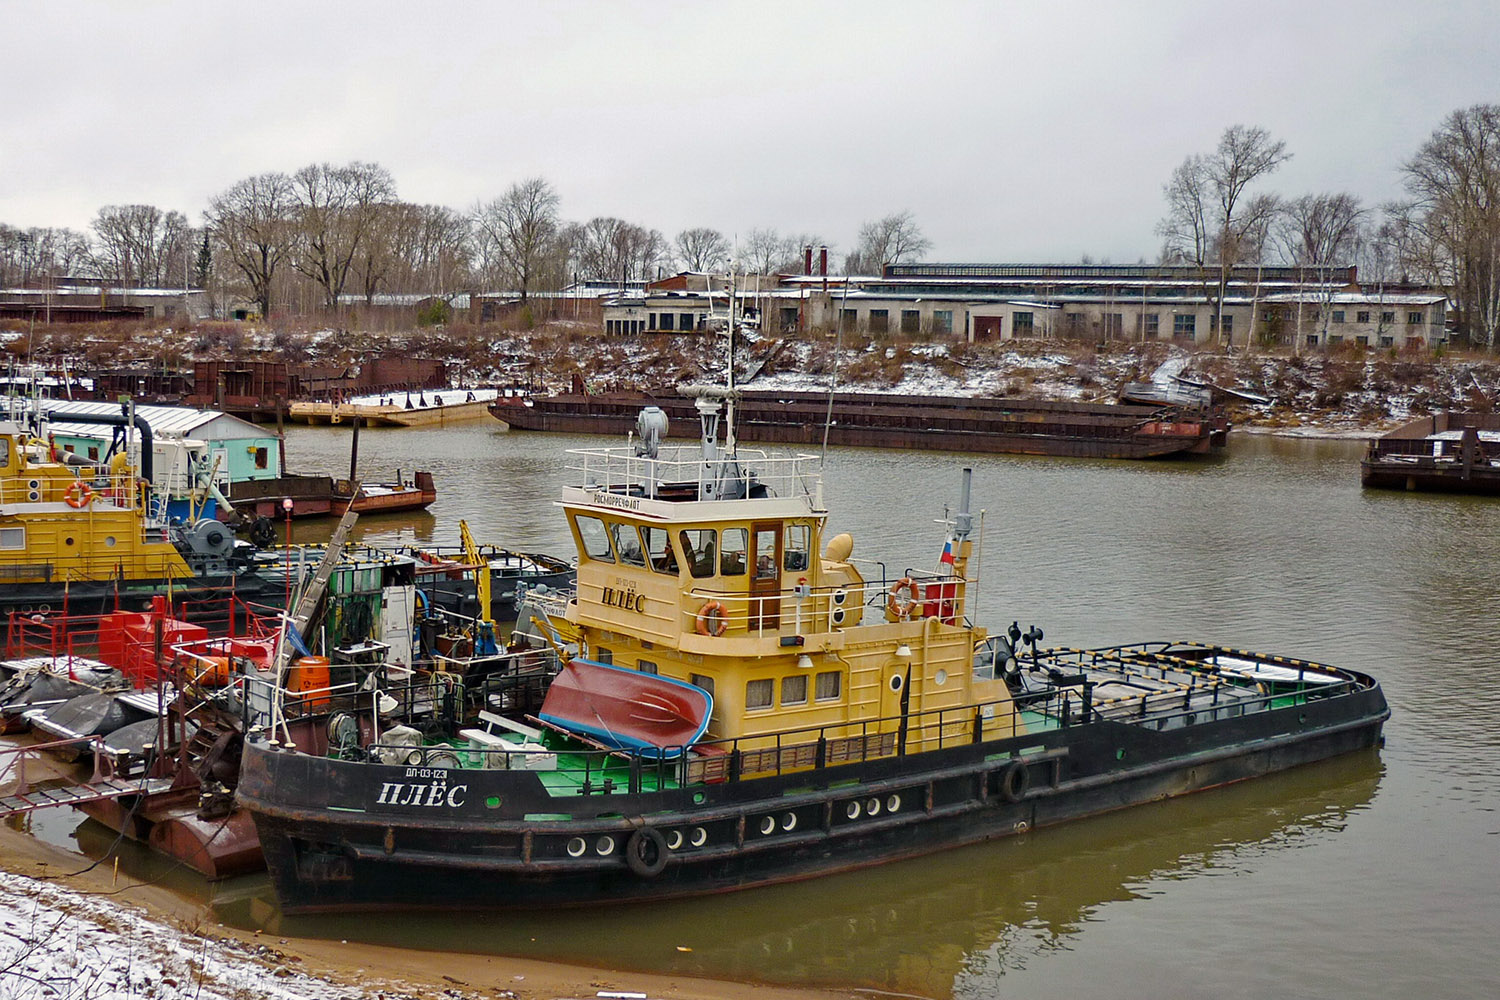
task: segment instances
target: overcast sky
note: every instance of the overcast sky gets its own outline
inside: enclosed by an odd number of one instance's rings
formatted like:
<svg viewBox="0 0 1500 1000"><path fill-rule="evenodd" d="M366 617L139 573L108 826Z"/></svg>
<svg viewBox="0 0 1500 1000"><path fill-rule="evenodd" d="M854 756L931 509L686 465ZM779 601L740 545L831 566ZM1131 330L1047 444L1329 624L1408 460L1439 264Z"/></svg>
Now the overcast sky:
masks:
<svg viewBox="0 0 1500 1000"><path fill-rule="evenodd" d="M531 175L552 182L567 220L612 215L661 230L669 239L684 227L711 226L733 236L757 227L816 234L848 250L862 222L908 208L932 243L933 261L1154 260L1163 181L1188 153L1209 151L1228 124L1260 125L1285 142L1293 157L1266 185L1283 194L1348 190L1372 206L1401 194L1399 168L1453 109L1500 100L1500 4L1496 0L1412 2L990 2L734 3L640 2L296 2L177 0L108 3L8 0L0 9L0 223L85 229L103 204L146 203L184 212L196 226L210 197L246 176L319 162L375 161L391 171L403 200L467 209Z"/></svg>

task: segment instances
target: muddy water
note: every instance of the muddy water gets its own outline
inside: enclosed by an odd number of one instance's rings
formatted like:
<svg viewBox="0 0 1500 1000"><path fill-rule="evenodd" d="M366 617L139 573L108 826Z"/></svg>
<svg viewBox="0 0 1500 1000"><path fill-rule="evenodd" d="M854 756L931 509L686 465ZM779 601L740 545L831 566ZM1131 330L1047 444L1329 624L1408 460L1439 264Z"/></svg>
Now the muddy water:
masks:
<svg viewBox="0 0 1500 1000"><path fill-rule="evenodd" d="M1494 652L1500 605L1500 502L1360 491L1357 444L1235 436L1229 456L1186 463L1120 463L835 449L827 458L831 528L854 534L856 558L881 559L891 572L933 564L942 541L933 521L956 496L961 465L974 466L974 507L984 509L982 621L1041 625L1049 642L1077 646L1162 638L1203 639L1360 667L1381 678L1394 711L1385 748L1256 782L872 871L711 899L618 910L456 917L282 919L262 878L212 888L219 920L298 934L565 960L630 969L809 985L855 985L934 997L1352 996L1465 997L1500 993L1500 962L1492 943L1500 920L1500 685ZM422 518L365 518L359 530L372 541L455 541L461 516L481 541L567 553L561 519L551 500L568 477L560 449L594 440L515 434L478 424L440 431L363 431L360 473L372 480L422 467L435 473L441 500ZM288 448L295 470L347 470L347 429L293 429ZM298 540L313 540L328 529L296 525ZM85 827L84 848L108 846Z"/></svg>

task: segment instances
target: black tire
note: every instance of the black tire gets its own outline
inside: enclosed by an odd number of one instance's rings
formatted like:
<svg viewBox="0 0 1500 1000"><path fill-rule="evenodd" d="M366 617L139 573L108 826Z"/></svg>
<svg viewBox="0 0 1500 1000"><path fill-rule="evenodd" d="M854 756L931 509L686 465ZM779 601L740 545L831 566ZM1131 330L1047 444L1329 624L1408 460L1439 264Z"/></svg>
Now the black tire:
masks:
<svg viewBox="0 0 1500 1000"><path fill-rule="evenodd" d="M656 878L666 867L669 853L664 836L654 828L642 827L632 833L626 844L625 853L626 862L632 872L642 878Z"/></svg>
<svg viewBox="0 0 1500 1000"><path fill-rule="evenodd" d="M1026 764L1019 760L1014 760L1000 773L999 789L1001 796L1008 802L1017 803L1023 800L1029 790L1030 774Z"/></svg>

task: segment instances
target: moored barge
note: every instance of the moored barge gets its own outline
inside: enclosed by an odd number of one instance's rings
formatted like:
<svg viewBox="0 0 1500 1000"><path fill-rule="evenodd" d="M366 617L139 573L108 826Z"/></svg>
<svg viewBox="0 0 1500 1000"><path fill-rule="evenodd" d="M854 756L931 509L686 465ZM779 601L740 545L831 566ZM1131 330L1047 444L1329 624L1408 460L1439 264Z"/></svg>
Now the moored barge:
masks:
<svg viewBox="0 0 1500 1000"><path fill-rule="evenodd" d="M1230 423L1218 407L1075 402L981 397L968 398L876 393L759 390L740 392L736 427L743 440L761 443L816 445L826 441L835 445L1119 459L1141 459L1205 453L1226 443ZM677 432L696 436L697 418L692 399L669 395L571 393L544 397L498 399L489 410L515 430L621 435L632 427L642 406L653 405L664 411Z"/></svg>
<svg viewBox="0 0 1500 1000"><path fill-rule="evenodd" d="M1388 710L1378 683L1362 672L1195 643L1147 643L1092 650L1042 649L1040 629L990 631L971 622L973 524L965 488L933 571L868 578L849 534L828 535L816 459L753 454L717 440L718 400L701 397L703 443L669 455L648 432L638 448L576 451L578 482L561 500L579 556L577 593L564 609L551 653L526 652L476 691L438 672L407 685L375 668L313 702L281 689L248 730L238 797L253 814L284 911L545 906L638 901L726 891L878 864L1245 779L1377 745ZM563 697L547 688L564 664L572 667Z"/></svg>
<svg viewBox="0 0 1500 1000"><path fill-rule="evenodd" d="M1415 419L1371 441L1361 464L1361 482L1363 487L1500 496L1500 414L1451 411Z"/></svg>

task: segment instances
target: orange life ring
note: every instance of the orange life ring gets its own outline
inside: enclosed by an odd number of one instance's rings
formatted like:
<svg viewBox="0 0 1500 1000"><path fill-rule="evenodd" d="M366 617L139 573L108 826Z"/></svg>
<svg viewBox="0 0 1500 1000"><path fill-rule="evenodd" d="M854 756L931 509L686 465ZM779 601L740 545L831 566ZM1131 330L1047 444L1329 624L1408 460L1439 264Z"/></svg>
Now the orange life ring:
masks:
<svg viewBox="0 0 1500 1000"><path fill-rule="evenodd" d="M887 601L887 610L894 621L905 621L910 619L918 603L918 591L910 577L903 577L889 589Z"/></svg>
<svg viewBox="0 0 1500 1000"><path fill-rule="evenodd" d="M695 631L701 635L723 636L728 628L727 616L724 612L723 604L716 600L710 600L703 605L695 617Z"/></svg>
<svg viewBox="0 0 1500 1000"><path fill-rule="evenodd" d="M64 499L68 505L76 509L81 509L90 503L93 497L93 491L89 484L81 480L75 480L67 488L64 495Z"/></svg>

